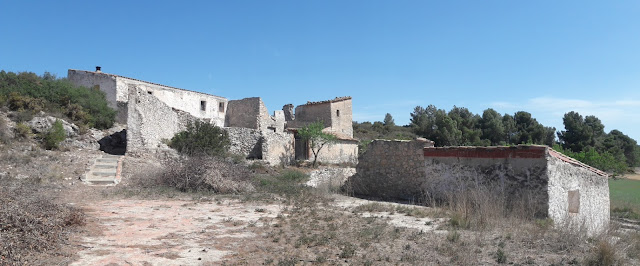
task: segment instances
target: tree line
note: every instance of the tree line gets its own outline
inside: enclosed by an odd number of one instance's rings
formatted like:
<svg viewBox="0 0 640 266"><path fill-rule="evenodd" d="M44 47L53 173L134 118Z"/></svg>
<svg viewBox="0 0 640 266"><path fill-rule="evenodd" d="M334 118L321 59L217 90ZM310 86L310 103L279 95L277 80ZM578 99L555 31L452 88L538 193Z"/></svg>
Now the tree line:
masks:
<svg viewBox="0 0 640 266"><path fill-rule="evenodd" d="M563 116L564 130L558 131L553 127L545 126L537 121L529 112L519 111L512 115L508 114L503 115L490 108L483 111L482 115L472 113L467 108L455 106L448 112L433 105L425 107L416 106L411 114L409 126L416 135L432 140L436 146L478 146L532 144L547 145L581 161L603 170L616 173L623 173L631 167L640 166L640 148L636 141L618 130L611 130L608 134L604 130L604 124L595 116L582 117L579 113L571 111Z"/></svg>

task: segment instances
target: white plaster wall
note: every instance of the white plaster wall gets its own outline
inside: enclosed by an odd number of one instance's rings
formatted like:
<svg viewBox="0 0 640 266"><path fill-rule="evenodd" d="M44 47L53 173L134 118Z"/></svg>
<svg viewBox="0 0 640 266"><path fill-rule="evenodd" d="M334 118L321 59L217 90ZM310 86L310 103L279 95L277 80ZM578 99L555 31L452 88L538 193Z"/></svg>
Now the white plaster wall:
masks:
<svg viewBox="0 0 640 266"><path fill-rule="evenodd" d="M553 219L556 226L567 227L577 229L584 229L591 235L601 232L608 227L610 216L610 206L608 181L607 177L600 176L584 168L575 166L560 160L549 155L548 162L548 170L549 182L548 186L549 202L548 216ZM569 213L568 208L568 192L571 190L579 190L580 194L580 204L579 213Z"/></svg>
<svg viewBox="0 0 640 266"><path fill-rule="evenodd" d="M68 69L68 80L74 84L78 86L83 86L92 89L97 84L102 92L103 91L106 95L106 99L110 108L117 110L117 90L116 83L117 81L115 76L102 73L91 72L87 71Z"/></svg>
<svg viewBox="0 0 640 266"><path fill-rule="evenodd" d="M125 91L123 88L133 85L139 89L156 97L169 106L173 108L187 112L196 117L206 119L220 127L224 126L225 110L219 110L219 103L223 102L226 110L228 100L224 98L197 92L168 87L136 80L120 77L118 77L118 97L124 99L128 96L123 95ZM206 106L205 111L201 111L201 101L206 101Z"/></svg>

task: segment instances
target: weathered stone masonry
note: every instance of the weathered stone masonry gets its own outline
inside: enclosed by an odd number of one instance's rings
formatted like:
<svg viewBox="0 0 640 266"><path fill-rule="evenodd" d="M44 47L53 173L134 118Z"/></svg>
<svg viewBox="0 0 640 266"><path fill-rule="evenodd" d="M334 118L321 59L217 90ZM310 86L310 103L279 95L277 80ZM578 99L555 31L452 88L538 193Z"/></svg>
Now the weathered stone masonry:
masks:
<svg viewBox="0 0 640 266"><path fill-rule="evenodd" d="M350 97L342 97L320 102L309 102L296 108L296 114L293 113L293 105L289 104L269 115L267 108L259 97L255 97L229 101L225 98L116 75L104 73L97 66L96 71L68 70L68 79L75 84L103 91L110 106L118 111L116 121L127 125L128 130L126 150L130 154L154 152L162 146L162 142L172 138L174 134L184 129L187 123L196 119L202 120L224 128L228 132L231 142L230 151L250 159L261 159L271 164L289 164L296 159L312 159L307 150L302 147L296 148L295 133L297 128L316 121L323 121L326 127L323 131L336 135L339 139L336 144L326 147L317 161L328 163L357 163L357 141L352 136L352 114ZM300 158L296 158L295 150L306 151ZM299 147L308 143L298 143Z"/></svg>
<svg viewBox="0 0 640 266"><path fill-rule="evenodd" d="M450 186L476 186L485 184L502 193L512 200L526 200L536 203L535 210L554 220L555 224L572 228L584 228L591 234L599 232L607 227L609 219L609 192L606 174L556 152L545 146L489 147L446 147L438 148L428 147L418 142L382 141L374 141L359 159L357 174L350 178L350 182L356 194L377 197L403 199L415 199L429 193L435 197L443 196L436 193L447 193L456 189Z"/></svg>

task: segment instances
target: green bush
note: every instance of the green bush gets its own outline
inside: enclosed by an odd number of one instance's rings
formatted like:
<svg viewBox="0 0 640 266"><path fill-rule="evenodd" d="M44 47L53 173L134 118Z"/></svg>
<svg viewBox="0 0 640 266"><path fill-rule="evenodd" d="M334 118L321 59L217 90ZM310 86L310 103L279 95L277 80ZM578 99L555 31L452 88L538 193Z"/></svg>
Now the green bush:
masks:
<svg viewBox="0 0 640 266"><path fill-rule="evenodd" d="M62 123L60 120L56 120L52 127L48 132L44 134L43 139L43 143L46 149L56 149L59 147L59 143L66 139L66 133L63 128Z"/></svg>
<svg viewBox="0 0 640 266"><path fill-rule="evenodd" d="M41 77L29 72L16 73L10 72L0 71L0 95L7 95L6 99L3 98L0 104L8 106L11 110L37 112L42 110L51 111L61 111L75 122L80 125L102 129L110 128L115 121L116 111L109 107L104 93L99 90L78 87L74 85L66 79L59 79L47 72Z"/></svg>
<svg viewBox="0 0 640 266"><path fill-rule="evenodd" d="M200 121L196 121L188 124L186 130L177 133L171 140L169 144L170 147L175 149L182 154L190 155L226 156L228 150L230 145L230 141L227 132L212 124Z"/></svg>
<svg viewBox="0 0 640 266"><path fill-rule="evenodd" d="M25 139L29 138L33 135L32 130L27 124L21 123L17 123L14 129L15 137L19 139Z"/></svg>
<svg viewBox="0 0 640 266"><path fill-rule="evenodd" d="M573 152L567 149L567 151L558 145L554 145L554 150L558 151L581 162L606 172L612 172L617 175L620 174L624 174L628 170L628 166L625 162L625 158L617 158L612 154L606 151L602 152L598 152L594 147L588 147L583 150L579 152Z"/></svg>

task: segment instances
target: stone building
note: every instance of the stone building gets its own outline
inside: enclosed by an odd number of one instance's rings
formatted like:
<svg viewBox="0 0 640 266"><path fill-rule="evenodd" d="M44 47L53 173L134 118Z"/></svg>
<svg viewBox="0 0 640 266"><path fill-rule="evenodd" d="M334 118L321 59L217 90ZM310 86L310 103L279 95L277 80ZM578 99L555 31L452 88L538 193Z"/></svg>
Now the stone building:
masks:
<svg viewBox="0 0 640 266"><path fill-rule="evenodd" d="M513 147L433 147L433 143L416 141L374 141L360 158L356 169L357 173L349 181L355 193L360 195L392 199L418 200L425 197L433 199L445 199L458 196L471 188L480 188L491 193L502 195L509 206L522 206L536 216L552 218L555 225L584 229L590 234L599 233L607 227L609 220L609 194L607 174L563 155L546 146L524 145Z"/></svg>
<svg viewBox="0 0 640 266"><path fill-rule="evenodd" d="M316 121L322 121L326 127L323 131L336 135L338 139L337 143L324 149L317 161L327 163L344 163L355 164L357 160L357 140L353 139L351 97L342 97L320 102L309 102L296 108L294 113L292 104L288 104L281 110L276 111L270 115L262 99L258 97L247 98L238 100L229 100L223 97L187 90L102 72L99 66L93 71L68 69L68 79L74 84L103 91L106 95L109 106L117 110L117 122L127 125L127 154L155 152L163 145L163 141L170 139L178 132L184 129L189 122L197 119L209 122L224 128L229 134L231 141L231 152L244 156L249 159L260 159L273 164L289 164L294 160L313 159L308 147L308 143L303 143L296 135L297 129Z"/></svg>
<svg viewBox="0 0 640 266"><path fill-rule="evenodd" d="M68 69L68 79L73 83L79 86L98 89L104 92L110 107L118 111L117 122L127 125L127 119L128 105L131 101L129 96L135 91L143 92L154 96L169 107L186 112L195 117L206 120L219 126L224 126L224 122L226 107L228 100L223 97L168 86L140 80L102 72L100 67L96 67L96 71L89 71Z"/></svg>

